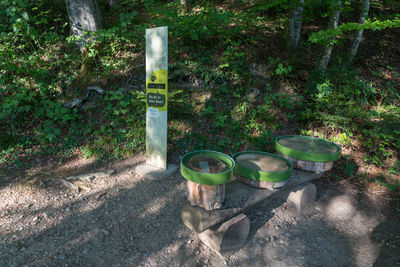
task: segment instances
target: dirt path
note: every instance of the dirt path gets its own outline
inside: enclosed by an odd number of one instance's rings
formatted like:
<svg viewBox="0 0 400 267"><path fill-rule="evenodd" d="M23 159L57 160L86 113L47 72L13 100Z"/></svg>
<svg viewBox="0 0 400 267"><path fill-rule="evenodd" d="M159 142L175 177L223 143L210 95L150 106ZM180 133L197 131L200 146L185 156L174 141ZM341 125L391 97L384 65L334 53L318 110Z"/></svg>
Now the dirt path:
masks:
<svg viewBox="0 0 400 267"><path fill-rule="evenodd" d="M192 232L183 225L180 218L180 211L187 202L185 194L186 183L179 173L168 179L160 180L143 179L134 173L134 166L144 159L137 158L115 163L94 170L90 161L83 160L66 164L57 169L51 165L43 169L19 174L4 170L0 174L0 266L352 266L400 266L400 247L399 202L382 192L366 192L345 181L337 182L323 177L316 182L318 192L315 205L307 209L304 216L296 216L295 209L285 203L278 202L258 207L248 215L251 220L250 235L244 247L226 260L221 258L201 243ZM78 192L69 189L57 182L59 178L96 171L103 171L113 169L115 173L108 177L95 177Z"/></svg>

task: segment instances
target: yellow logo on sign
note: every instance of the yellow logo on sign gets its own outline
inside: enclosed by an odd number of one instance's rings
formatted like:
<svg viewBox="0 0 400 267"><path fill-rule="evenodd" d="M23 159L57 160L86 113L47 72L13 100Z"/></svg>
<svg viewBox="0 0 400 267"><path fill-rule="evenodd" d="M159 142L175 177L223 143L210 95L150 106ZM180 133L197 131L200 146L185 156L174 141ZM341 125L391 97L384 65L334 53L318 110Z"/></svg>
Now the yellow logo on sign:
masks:
<svg viewBox="0 0 400 267"><path fill-rule="evenodd" d="M168 71L164 69L160 69L153 72L150 76L146 82L146 111L149 107L156 108L160 111L167 111L168 81ZM163 95L156 98L159 99L163 99L164 105L162 106L155 104L158 103L162 103L159 101L155 102L155 95Z"/></svg>

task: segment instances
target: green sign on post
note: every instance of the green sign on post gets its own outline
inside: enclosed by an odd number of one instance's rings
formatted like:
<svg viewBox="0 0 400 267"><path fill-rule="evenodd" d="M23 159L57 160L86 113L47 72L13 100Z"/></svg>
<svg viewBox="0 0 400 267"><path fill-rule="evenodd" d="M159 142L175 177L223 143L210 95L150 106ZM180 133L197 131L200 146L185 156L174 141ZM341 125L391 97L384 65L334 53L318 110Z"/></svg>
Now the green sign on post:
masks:
<svg viewBox="0 0 400 267"><path fill-rule="evenodd" d="M167 113L168 91L168 26L146 29L146 164L162 169L166 169L167 165Z"/></svg>

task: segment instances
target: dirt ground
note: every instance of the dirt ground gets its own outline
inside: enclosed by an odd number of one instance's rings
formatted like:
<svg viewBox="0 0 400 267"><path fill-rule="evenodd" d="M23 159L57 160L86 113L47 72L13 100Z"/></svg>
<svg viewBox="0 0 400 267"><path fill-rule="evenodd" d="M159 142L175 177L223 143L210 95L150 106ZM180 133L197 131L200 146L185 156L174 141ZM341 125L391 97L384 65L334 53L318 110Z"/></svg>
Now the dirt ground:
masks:
<svg viewBox="0 0 400 267"><path fill-rule="evenodd" d="M188 203L186 199L186 180L181 177L179 170L172 178L155 180L139 177L134 171L134 166L144 161L142 155L126 160L107 164L99 167L91 160L72 160L61 165L49 160L38 160L37 168L19 172L10 168L0 170L0 266L400 266L400 205L398 199L383 190L368 190L347 181L332 180L326 175L316 181L318 199L301 216L297 215L294 207L278 201L260 205L247 214L251 221L250 235L244 247L224 260L200 242L194 233L184 226L180 217L181 210ZM93 176L79 184L59 182L70 176L109 170L116 170L111 176Z"/></svg>

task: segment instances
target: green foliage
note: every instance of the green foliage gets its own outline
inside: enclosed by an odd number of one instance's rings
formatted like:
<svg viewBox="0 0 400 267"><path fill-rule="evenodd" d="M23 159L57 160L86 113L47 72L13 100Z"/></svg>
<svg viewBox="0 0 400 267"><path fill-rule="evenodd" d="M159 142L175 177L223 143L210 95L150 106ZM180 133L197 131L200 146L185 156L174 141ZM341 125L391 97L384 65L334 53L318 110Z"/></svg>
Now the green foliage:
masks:
<svg viewBox="0 0 400 267"><path fill-rule="evenodd" d="M58 154L68 158L80 150L83 157L122 158L144 151L145 125L144 111L145 97L143 90L131 83L137 73L143 73L144 33L145 28L165 25L169 27L169 70L170 76L168 150L177 154L196 149L214 149L230 154L244 150L258 150L274 152L274 141L276 136L289 131L328 139L350 149L356 147L365 155L364 164L373 164L386 168L387 172L383 178L372 180L393 190L399 187L393 179L400 172L398 160L400 147L399 74L397 65L390 66L374 55L375 66L363 58L362 73L345 63L340 56L334 57L324 78L309 72L318 55L313 43L325 44L331 36L338 36L340 41L344 41L350 31L361 29L381 30L398 27L398 16L386 10L399 7L395 1L375 2L373 18L364 25L350 22L342 23L337 30L309 33L309 29L324 28L325 21L334 9L331 1L312 0L305 1L303 37L310 34L296 55L288 53L283 44L288 22L287 13L299 2L286 0L266 1L202 1L185 11L178 1L135 1L121 0L116 8L102 10L106 28L90 34L93 41L86 44L86 53L83 58L75 48L75 40L70 36L64 0L49 1L5 0L0 2L0 132L0 162L21 166L27 163L21 158L43 154ZM106 94L95 99L94 105L83 110L64 108L62 104L85 93L88 84L95 84L105 89ZM354 21L358 11L350 1L343 1L342 17L347 21ZM356 162L347 158L339 171L345 176L356 176ZM256 78L250 73L252 62L266 64L267 70ZM88 62L93 67L83 76L80 67ZM379 45L380 52L384 54L386 46ZM100 7L106 7L106 1L99 1ZM180 88L174 84L187 84Z"/></svg>
<svg viewBox="0 0 400 267"><path fill-rule="evenodd" d="M93 131L93 141L85 146L81 150L85 157L97 156L100 158L116 158L116 159L129 156L143 149L145 128L144 123L144 109L145 97L143 93L133 92L132 96L111 92L106 95L103 103L105 112L107 117L105 119L111 123L99 125L98 129Z"/></svg>
<svg viewBox="0 0 400 267"><path fill-rule="evenodd" d="M345 33L350 31L361 30L369 29L374 31L379 30L383 30L387 28L396 28L400 27L400 18L396 16L396 18L384 20L366 20L365 24L361 24L353 22L348 22L340 24L336 29L321 30L317 32L313 32L310 36L308 40L313 43L317 43L327 45L331 42L330 37L336 37L335 43L339 42L339 38L343 38Z"/></svg>
<svg viewBox="0 0 400 267"><path fill-rule="evenodd" d="M279 57L275 58L269 57L269 62L276 68L274 72L274 75L281 77L288 76L292 71L292 66L284 62L283 63Z"/></svg>
<svg viewBox="0 0 400 267"><path fill-rule="evenodd" d="M355 163L349 160L349 156L347 154L345 157L346 162L345 160L344 170L343 168L343 170L346 175L350 177L352 177L354 175L355 171Z"/></svg>

